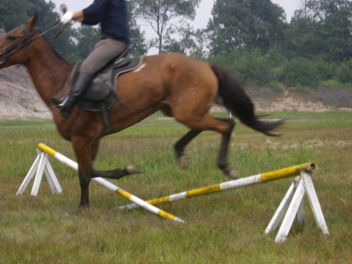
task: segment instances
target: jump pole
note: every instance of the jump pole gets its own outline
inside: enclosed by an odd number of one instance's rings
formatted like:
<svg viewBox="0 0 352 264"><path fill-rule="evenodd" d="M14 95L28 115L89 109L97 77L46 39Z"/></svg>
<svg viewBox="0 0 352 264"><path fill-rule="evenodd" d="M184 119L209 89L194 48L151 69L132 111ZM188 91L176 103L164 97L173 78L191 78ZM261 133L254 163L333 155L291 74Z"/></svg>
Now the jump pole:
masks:
<svg viewBox="0 0 352 264"><path fill-rule="evenodd" d="M316 171L318 167L316 163L312 162L299 165L278 170L264 173L239 179L225 182L218 184L208 186L179 193L170 195L164 197L156 198L146 201L149 204L155 205L157 204L174 202L175 201L194 197L228 190L258 184L286 178L299 175L301 171L303 171L310 174ZM139 207L137 203L127 205L118 207L120 209L131 209Z"/></svg>
<svg viewBox="0 0 352 264"><path fill-rule="evenodd" d="M185 223L185 221L166 212L146 202L122 189L108 181L107 181L100 177L96 177L91 179L104 187L108 189L133 202L139 206L153 213L165 218L178 222ZM38 148L42 151L52 156L57 160L71 168L78 171L78 164L70 159L66 157L58 152L42 143L38 143Z"/></svg>

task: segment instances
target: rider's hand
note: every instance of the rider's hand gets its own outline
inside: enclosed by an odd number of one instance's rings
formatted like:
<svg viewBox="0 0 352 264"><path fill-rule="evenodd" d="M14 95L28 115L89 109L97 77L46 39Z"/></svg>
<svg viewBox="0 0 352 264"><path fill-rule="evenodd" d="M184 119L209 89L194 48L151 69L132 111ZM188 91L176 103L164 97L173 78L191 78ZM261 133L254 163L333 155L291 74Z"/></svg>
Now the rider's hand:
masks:
<svg viewBox="0 0 352 264"><path fill-rule="evenodd" d="M68 11L60 18L60 22L63 24L66 24L72 21L72 18L74 13L72 11Z"/></svg>

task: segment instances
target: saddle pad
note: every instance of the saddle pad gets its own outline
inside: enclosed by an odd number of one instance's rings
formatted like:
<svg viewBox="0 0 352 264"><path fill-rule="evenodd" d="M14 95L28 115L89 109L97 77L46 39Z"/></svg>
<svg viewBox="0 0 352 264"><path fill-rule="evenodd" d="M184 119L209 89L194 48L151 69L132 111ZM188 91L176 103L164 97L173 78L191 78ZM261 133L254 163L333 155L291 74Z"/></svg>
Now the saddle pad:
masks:
<svg viewBox="0 0 352 264"><path fill-rule="evenodd" d="M86 98L81 98L78 103L82 109L94 112L101 112L101 104L105 104L105 109L110 110L115 103L117 99L123 102L123 98L119 98L117 88L117 83L118 77L124 74L139 68L143 62L143 57L139 58L132 59L128 65L114 69L113 68L111 79L113 80L115 91L111 91L110 87L103 85L95 88L102 90L100 91L106 90L105 94L108 95L99 101L93 101Z"/></svg>
<svg viewBox="0 0 352 264"><path fill-rule="evenodd" d="M113 77L114 75L113 83L115 88L117 89L117 81L119 76L125 73L127 73L131 71L133 71L137 69L142 65L143 61L143 57L139 57L141 58L136 58L132 59L130 63L127 65L123 67L119 68L113 70Z"/></svg>

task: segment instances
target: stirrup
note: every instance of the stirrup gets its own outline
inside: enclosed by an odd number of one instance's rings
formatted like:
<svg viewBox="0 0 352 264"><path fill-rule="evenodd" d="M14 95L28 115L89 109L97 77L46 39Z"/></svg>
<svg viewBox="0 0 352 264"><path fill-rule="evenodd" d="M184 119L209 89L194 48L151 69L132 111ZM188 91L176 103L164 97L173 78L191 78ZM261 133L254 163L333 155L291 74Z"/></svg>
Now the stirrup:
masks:
<svg viewBox="0 0 352 264"><path fill-rule="evenodd" d="M52 103L54 104L54 108L58 109L62 109L67 101L69 97L70 96L67 96L65 97L61 99L60 99L56 97L51 98Z"/></svg>

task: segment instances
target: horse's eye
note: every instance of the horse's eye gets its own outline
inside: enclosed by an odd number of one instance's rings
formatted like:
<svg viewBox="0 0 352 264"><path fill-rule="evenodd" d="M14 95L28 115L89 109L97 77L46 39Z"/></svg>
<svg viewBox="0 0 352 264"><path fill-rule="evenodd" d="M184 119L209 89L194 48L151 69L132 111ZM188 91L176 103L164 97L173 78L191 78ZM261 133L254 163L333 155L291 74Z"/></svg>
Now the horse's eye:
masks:
<svg viewBox="0 0 352 264"><path fill-rule="evenodd" d="M13 41L14 39L15 41L17 37L13 36L8 36L7 39L8 40Z"/></svg>

